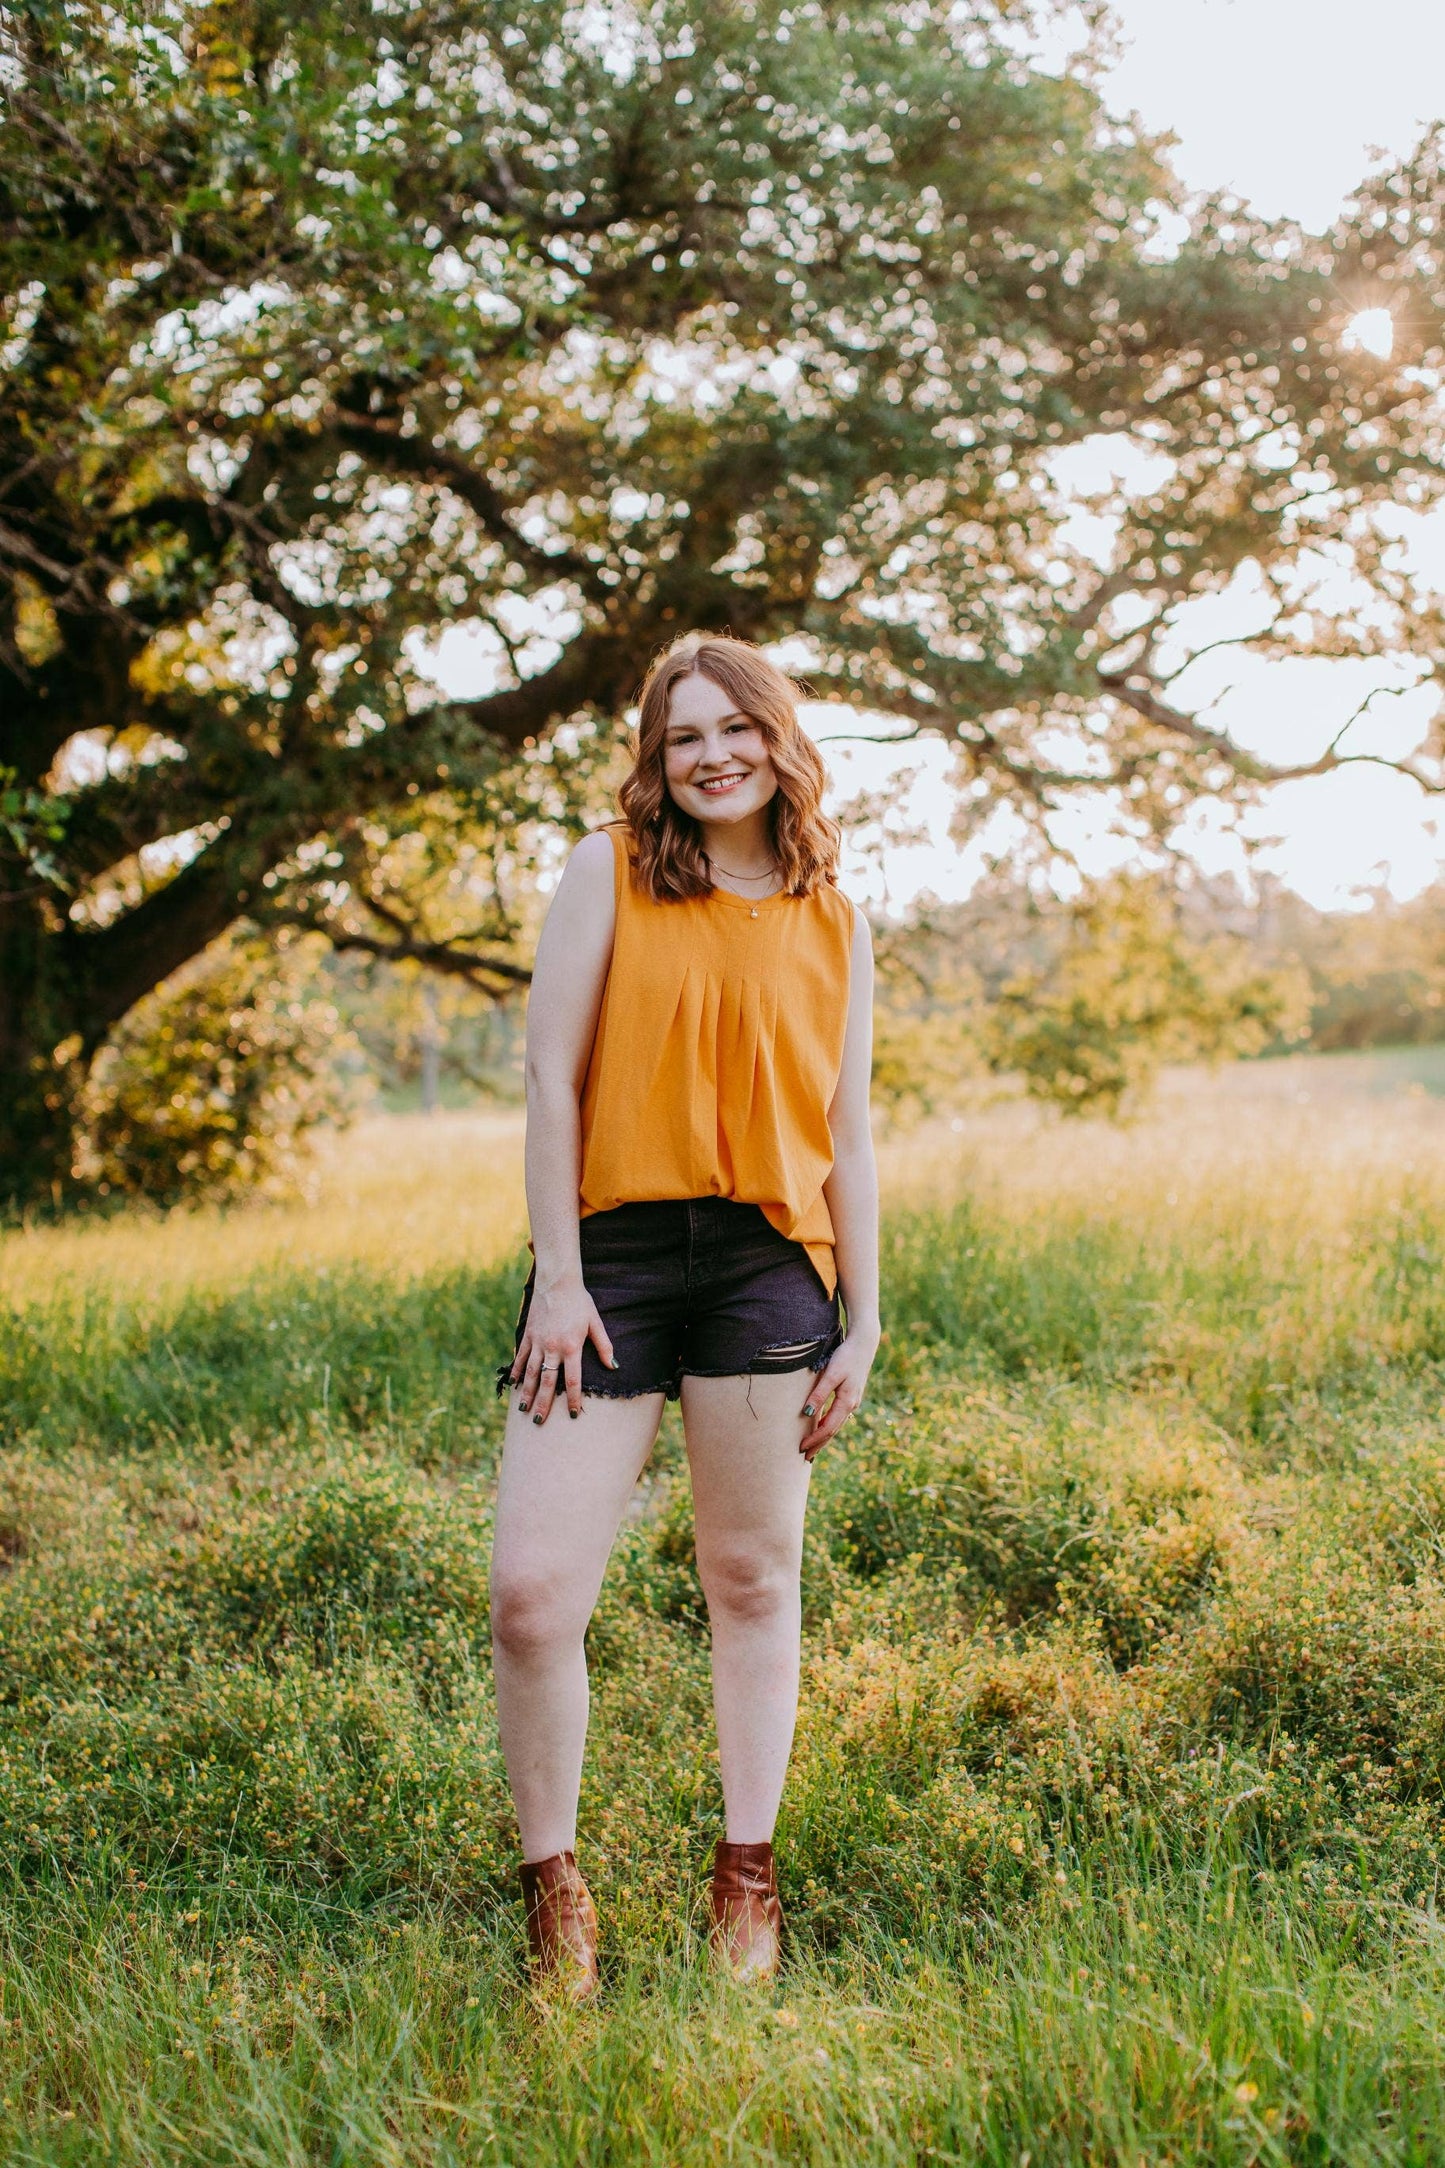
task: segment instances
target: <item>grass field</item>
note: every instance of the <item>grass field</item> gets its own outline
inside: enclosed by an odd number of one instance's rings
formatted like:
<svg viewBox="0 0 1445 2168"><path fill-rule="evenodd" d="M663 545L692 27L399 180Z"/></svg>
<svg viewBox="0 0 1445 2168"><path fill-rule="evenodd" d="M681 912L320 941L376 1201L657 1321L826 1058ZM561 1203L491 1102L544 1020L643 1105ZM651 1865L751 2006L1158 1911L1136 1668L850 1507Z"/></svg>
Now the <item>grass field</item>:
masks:
<svg viewBox="0 0 1445 2168"><path fill-rule="evenodd" d="M488 1389L520 1289L520 1124L511 1116L392 1117L335 1141L309 1206L19 1231L0 1238L0 2161L76 2163L919 2163L1445 2163L1445 1059L1421 1050L1175 1074L1134 1128L1063 1126L1010 1101L884 1141L886 1338L867 1411L817 1467L807 1558L804 1710L779 1840L791 1941L786 1977L766 1994L720 1988L701 1959L697 1913L718 1811L705 1638L675 1418L622 1536L593 1631L594 1729L580 1848L605 1918L604 2002L579 2017L538 2011L520 1988L514 1842L492 1724L485 1610L488 1515L500 1412Z"/></svg>

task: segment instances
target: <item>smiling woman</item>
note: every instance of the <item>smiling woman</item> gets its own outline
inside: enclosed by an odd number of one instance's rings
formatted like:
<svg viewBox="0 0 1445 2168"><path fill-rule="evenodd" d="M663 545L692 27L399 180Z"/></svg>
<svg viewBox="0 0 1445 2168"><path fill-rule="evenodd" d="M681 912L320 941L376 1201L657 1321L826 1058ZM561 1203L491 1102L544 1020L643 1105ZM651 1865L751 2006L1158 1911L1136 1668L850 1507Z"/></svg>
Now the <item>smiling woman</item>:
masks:
<svg viewBox="0 0 1445 2168"><path fill-rule="evenodd" d="M755 829L777 786L764 729L753 717L736 708L727 690L699 672L679 680L673 691L665 738L664 768L671 801L699 822L728 823L737 833L740 856L748 849L749 831ZM763 851L762 865L751 869L715 867L709 856L709 870L721 872L727 881L758 881L777 885L777 868L767 833L752 835L752 844Z"/></svg>
<svg viewBox="0 0 1445 2168"><path fill-rule="evenodd" d="M821 810L826 773L816 747L798 723L795 687L754 646L732 638L685 636L661 656L649 674L640 705L637 761L618 796L635 838L639 881L657 901L707 895L721 888L753 896L783 891L800 897L834 881L840 830Z"/></svg>
<svg viewBox="0 0 1445 2168"><path fill-rule="evenodd" d="M584 1637L613 1540L669 1397L680 1399L694 1492L697 1560L712 1623L714 1692L727 1831L717 1850L711 1896L715 1949L735 1975L767 1978L779 1964L780 1913L771 1843L797 1712L803 1522L813 1456L859 1405L877 1347L877 1187L869 1123L871 956L867 923L836 887L837 827L820 812L823 762L797 722L795 687L753 647L733 639L689 635L657 660L642 691L636 762L619 795L626 818L573 852L544 929L529 1006L527 1188L535 1257L500 1389L512 1389L495 1519L492 1602L498 1720L521 1831L528 1931L537 1975L578 2000L596 1992L596 1918L573 1852L588 1703ZM569 1418L590 1415L581 1448L552 1420L565 1404Z"/></svg>

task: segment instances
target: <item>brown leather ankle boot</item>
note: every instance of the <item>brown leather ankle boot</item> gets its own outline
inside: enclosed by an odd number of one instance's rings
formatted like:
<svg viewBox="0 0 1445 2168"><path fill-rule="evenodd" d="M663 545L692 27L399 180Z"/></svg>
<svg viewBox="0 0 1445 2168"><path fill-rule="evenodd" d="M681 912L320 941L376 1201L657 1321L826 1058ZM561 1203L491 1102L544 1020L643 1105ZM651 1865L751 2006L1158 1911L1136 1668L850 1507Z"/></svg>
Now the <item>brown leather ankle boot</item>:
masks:
<svg viewBox="0 0 1445 2168"><path fill-rule="evenodd" d="M522 1865L520 1875L526 1910L526 1924L533 1979L539 1986L555 1988L570 2002L585 2002L598 1991L597 1924L594 1905L571 1850L565 1850L540 1861Z"/></svg>
<svg viewBox="0 0 1445 2168"><path fill-rule="evenodd" d="M720 1841L716 1847L711 1888L712 1944L717 1957L736 1981L763 1982L773 1979L780 1963L782 1918L771 1843L740 1844Z"/></svg>

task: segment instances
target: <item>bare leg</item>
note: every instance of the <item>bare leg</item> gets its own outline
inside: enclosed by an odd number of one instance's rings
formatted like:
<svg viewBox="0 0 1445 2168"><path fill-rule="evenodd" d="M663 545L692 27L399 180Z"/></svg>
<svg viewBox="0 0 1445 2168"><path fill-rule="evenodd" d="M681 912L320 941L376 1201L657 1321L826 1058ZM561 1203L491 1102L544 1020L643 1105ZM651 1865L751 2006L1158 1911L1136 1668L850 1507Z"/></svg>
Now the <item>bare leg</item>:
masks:
<svg viewBox="0 0 1445 2168"><path fill-rule="evenodd" d="M698 1563L712 1626L713 1687L728 1841L735 1843L771 1842L796 1720L801 1628L800 1578L803 1526L811 1470L797 1446L811 1425L799 1415L812 1381L811 1372L682 1381L682 1405L694 1495Z"/></svg>
<svg viewBox="0 0 1445 2168"><path fill-rule="evenodd" d="M576 1815L589 1705L583 1638L627 1501L652 1450L663 1409L662 1393L630 1399L586 1398L583 1416L573 1421L560 1401L541 1426L520 1410L514 1394L508 1417L496 1508L491 1577L493 1652L500 1737L517 1814L524 1860L538 1861L576 1845Z"/></svg>

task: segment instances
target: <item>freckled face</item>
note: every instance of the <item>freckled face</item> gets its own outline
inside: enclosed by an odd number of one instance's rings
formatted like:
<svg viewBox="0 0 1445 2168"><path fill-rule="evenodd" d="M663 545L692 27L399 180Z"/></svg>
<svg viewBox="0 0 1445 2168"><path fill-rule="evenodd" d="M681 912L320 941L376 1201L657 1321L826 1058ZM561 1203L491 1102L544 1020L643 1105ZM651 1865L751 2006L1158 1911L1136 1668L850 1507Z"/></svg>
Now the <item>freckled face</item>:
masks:
<svg viewBox="0 0 1445 2168"><path fill-rule="evenodd" d="M664 749L664 776L669 793L681 811L706 824L734 823L757 816L779 789L766 735L756 721L737 710L728 694L711 679L697 672L677 680L672 690Z"/></svg>

